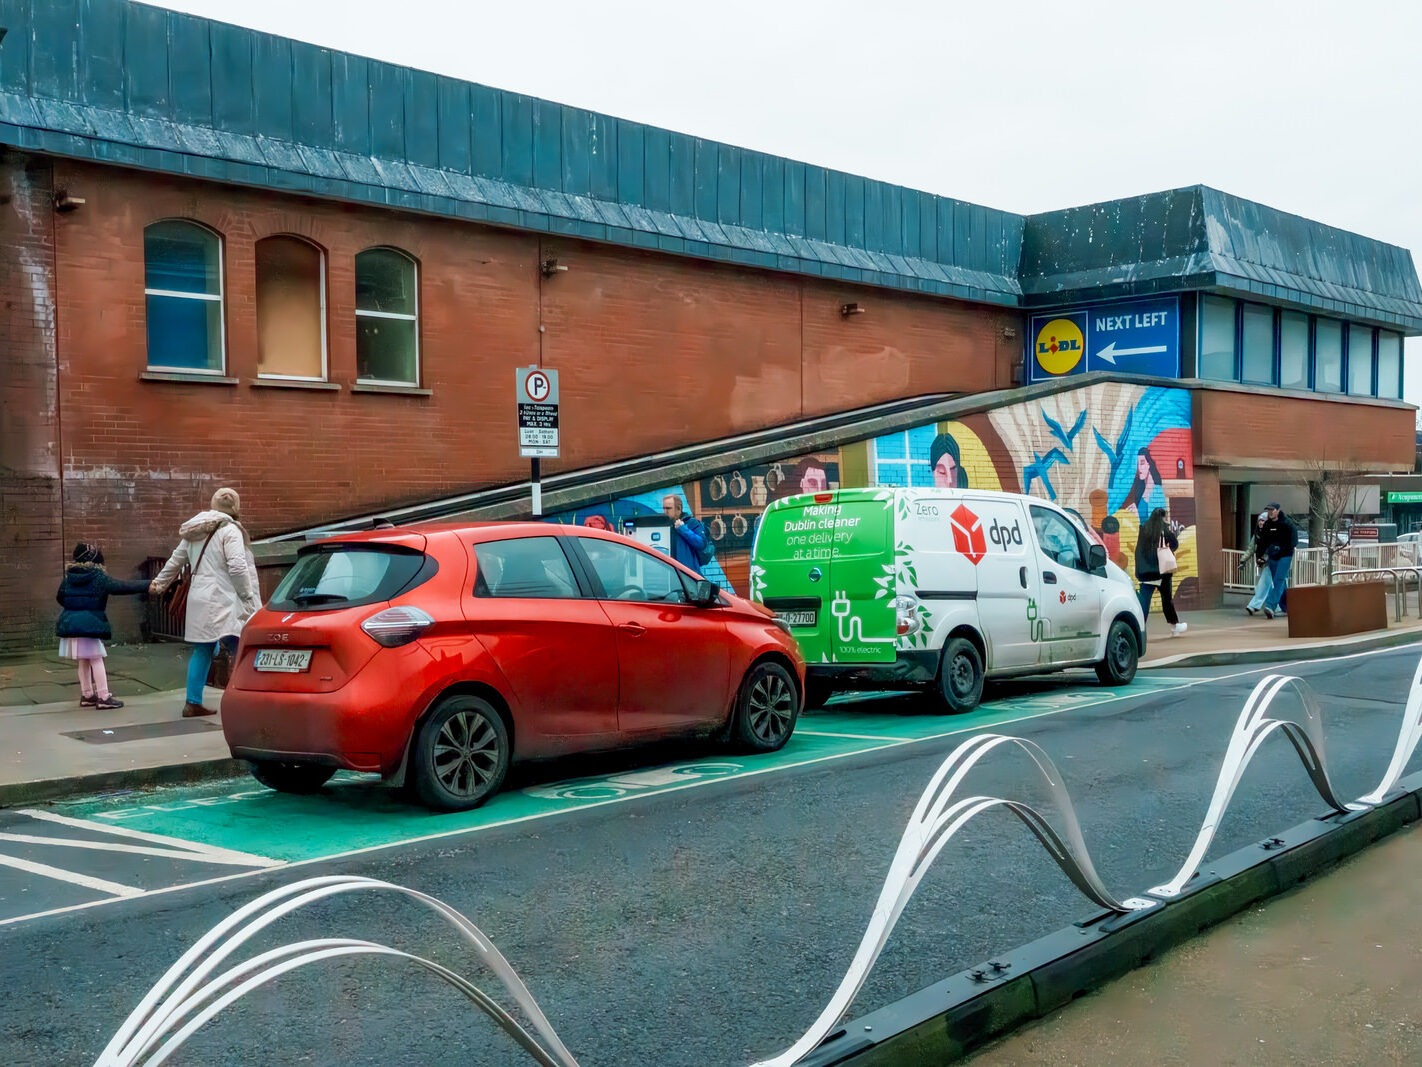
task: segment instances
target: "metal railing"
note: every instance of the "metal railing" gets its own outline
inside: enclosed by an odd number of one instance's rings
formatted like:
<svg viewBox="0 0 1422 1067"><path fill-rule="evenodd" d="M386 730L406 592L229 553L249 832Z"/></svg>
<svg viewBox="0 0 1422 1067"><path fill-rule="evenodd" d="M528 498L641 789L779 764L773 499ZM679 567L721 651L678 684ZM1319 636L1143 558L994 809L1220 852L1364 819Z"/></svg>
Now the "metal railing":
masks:
<svg viewBox="0 0 1422 1067"><path fill-rule="evenodd" d="M1400 569L1416 571L1419 565L1418 546L1414 544L1360 544L1347 546L1336 551L1333 562L1335 575L1362 570L1389 571ZM1252 555L1241 550L1223 549L1222 553L1224 566L1224 590L1232 592L1248 593L1253 591L1258 577L1257 565ZM1325 547L1297 549L1289 577L1289 585L1319 585L1327 582L1328 551Z"/></svg>
<svg viewBox="0 0 1422 1067"><path fill-rule="evenodd" d="M1418 616L1422 619L1422 566L1408 566L1372 568L1360 568L1335 571L1334 581L1339 583L1365 581L1374 578L1391 578L1393 582L1394 622L1400 622L1407 614L1406 596L1409 585L1416 582L1418 586Z"/></svg>

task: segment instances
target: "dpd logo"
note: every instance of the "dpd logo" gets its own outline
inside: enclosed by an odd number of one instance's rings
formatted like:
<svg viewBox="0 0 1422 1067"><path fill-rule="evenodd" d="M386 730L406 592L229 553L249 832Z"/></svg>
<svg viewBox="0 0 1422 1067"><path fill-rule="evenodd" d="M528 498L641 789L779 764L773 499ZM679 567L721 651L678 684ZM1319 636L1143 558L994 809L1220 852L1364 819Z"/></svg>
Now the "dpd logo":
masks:
<svg viewBox="0 0 1422 1067"><path fill-rule="evenodd" d="M949 515L955 549L968 558L972 564L977 565L987 552L983 529L980 519L965 505L961 504Z"/></svg>
<svg viewBox="0 0 1422 1067"><path fill-rule="evenodd" d="M1009 526L1004 525L994 519L989 530L988 538L991 543L1006 550L1009 545L1023 546L1023 540L1020 523L1015 521Z"/></svg>

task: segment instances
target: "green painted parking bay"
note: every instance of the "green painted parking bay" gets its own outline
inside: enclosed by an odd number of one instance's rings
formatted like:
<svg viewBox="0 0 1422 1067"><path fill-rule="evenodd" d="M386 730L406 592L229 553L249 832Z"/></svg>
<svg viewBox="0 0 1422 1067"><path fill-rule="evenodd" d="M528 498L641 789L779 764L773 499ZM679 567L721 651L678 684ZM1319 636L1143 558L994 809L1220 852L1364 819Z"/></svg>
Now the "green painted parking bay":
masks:
<svg viewBox="0 0 1422 1067"><path fill-rule="evenodd" d="M634 765L600 776L548 781L505 792L475 811L447 814L428 812L367 776L341 773L316 795L296 796L274 792L249 779L77 801L60 806L63 814L287 862L299 862L434 837L455 835L704 785L717 781L777 771L880 749L1001 726L1008 723L1090 706L1150 696L1185 687L1187 680L1142 677L1126 689L1064 684L1061 679L1034 690L1029 682L1004 687L1004 694L967 715L934 715L924 698L899 698L870 702L848 697L803 717L789 743L778 753L759 755L709 751L704 757L667 764Z"/></svg>

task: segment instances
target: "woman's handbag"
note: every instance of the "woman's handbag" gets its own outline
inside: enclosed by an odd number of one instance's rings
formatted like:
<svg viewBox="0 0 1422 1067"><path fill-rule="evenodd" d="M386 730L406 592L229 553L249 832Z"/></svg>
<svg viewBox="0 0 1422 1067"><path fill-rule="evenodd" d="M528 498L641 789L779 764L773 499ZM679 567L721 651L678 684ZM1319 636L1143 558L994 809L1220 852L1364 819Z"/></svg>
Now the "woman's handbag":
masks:
<svg viewBox="0 0 1422 1067"><path fill-rule="evenodd" d="M1166 539L1162 536L1157 551L1158 570L1161 575L1167 575L1175 572L1178 566L1178 562Z"/></svg>
<svg viewBox="0 0 1422 1067"><path fill-rule="evenodd" d="M204 543L195 565L184 564L173 582L161 595L161 606L172 620L185 624L187 603L193 575L196 569L201 563L207 548L215 534L215 529Z"/></svg>

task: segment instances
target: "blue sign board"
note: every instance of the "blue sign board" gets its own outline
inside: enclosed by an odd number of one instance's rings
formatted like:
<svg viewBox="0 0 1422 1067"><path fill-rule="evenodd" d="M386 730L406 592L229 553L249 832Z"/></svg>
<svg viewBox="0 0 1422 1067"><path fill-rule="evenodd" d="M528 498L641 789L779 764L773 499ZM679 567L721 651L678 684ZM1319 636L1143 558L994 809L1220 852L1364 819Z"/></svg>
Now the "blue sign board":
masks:
<svg viewBox="0 0 1422 1067"><path fill-rule="evenodd" d="M1173 295L1069 309L1032 316L1028 332L1026 360L1029 381L1036 382L1101 370L1175 378L1180 377L1180 308L1178 296Z"/></svg>

